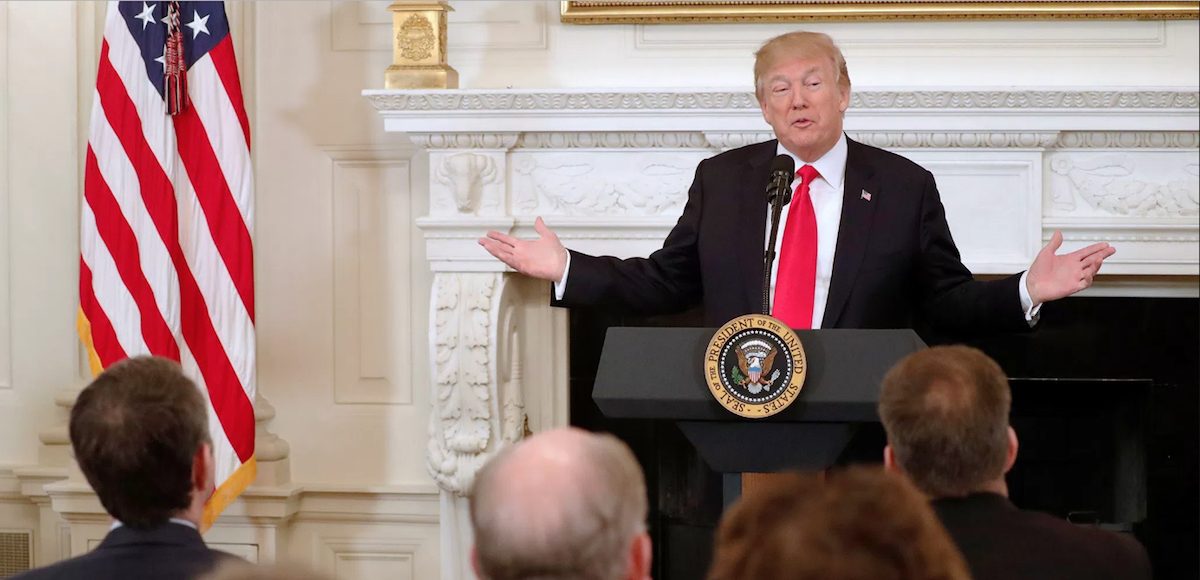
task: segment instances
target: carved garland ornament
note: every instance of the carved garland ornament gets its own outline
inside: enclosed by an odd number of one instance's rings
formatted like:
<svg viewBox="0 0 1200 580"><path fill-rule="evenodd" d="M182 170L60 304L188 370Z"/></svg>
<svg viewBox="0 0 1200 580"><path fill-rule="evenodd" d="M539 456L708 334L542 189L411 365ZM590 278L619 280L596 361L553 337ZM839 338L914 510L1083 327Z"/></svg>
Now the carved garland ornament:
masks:
<svg viewBox="0 0 1200 580"><path fill-rule="evenodd" d="M435 277L432 300L433 402L429 424L428 465L430 474L442 489L461 495L469 491L474 475L485 459L484 453L494 435L490 424L491 386L494 377L488 364L493 358L489 341L494 320L493 299L502 278L495 274L440 274Z"/></svg>
<svg viewBox="0 0 1200 580"><path fill-rule="evenodd" d="M431 475L442 489L461 496L469 492L477 471L495 451L523 436L525 420L516 332L510 298L504 298L507 278L498 273L475 274L439 274L435 277L432 299L431 339L434 396L428 432L427 466Z"/></svg>
<svg viewBox="0 0 1200 580"><path fill-rule="evenodd" d="M683 163L666 159L650 159L644 161L623 178L615 179L610 172L600 171L591 163L576 157L538 159L527 157L514 164L514 171L520 175L526 175L532 184L532 189L525 188L514 192L514 210L525 214L544 213L575 216L592 215L640 215L644 216L677 215L683 207L694 168L694 163Z"/></svg>
<svg viewBox="0 0 1200 580"><path fill-rule="evenodd" d="M1069 156L1061 156L1054 159L1051 164L1052 171L1067 178L1075 192L1091 206L1111 213L1144 217L1187 217L1200 215L1200 166L1193 163L1185 166L1184 172L1191 177L1154 182L1136 178L1133 163L1128 157L1107 155L1093 159L1076 159ZM1069 206L1069 201L1056 199L1056 203Z"/></svg>

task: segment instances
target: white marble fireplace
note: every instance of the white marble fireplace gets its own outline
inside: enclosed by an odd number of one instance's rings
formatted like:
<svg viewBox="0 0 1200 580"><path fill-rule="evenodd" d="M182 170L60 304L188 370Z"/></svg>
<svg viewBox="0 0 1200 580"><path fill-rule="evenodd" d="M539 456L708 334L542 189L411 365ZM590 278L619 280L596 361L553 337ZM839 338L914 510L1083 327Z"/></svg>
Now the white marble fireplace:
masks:
<svg viewBox="0 0 1200 580"><path fill-rule="evenodd" d="M465 555L471 541L464 497L479 466L498 449L525 433L567 423L566 314L548 307L548 285L520 279L475 243L489 228L531 237L534 218L541 215L571 249L621 256L646 255L658 247L680 213L697 162L715 153L772 137L750 92L722 90L490 90L364 91L390 132L403 133L426 152L430 214L419 219L434 280L430 303L430 362L433 396L426 465L441 489L442 577L469 578ZM1200 225L1200 94L1194 91L1096 90L865 90L854 93L845 126L851 138L902 153L935 173L954 235L966 263L977 275L1006 274L1023 270L1055 229L1064 232L1064 251L1104 239L1119 250L1106 264L1092 294L1198 296Z"/></svg>

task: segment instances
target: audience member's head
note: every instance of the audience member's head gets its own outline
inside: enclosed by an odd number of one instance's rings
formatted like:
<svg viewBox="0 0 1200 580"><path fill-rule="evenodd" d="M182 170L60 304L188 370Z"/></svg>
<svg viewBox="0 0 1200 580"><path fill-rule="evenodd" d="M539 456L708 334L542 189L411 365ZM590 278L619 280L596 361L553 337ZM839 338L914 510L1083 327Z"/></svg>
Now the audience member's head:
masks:
<svg viewBox="0 0 1200 580"><path fill-rule="evenodd" d="M928 349L912 354L901 361L884 377L878 411L889 440L884 459L887 467L904 471L922 491L935 498L964 496L977 491L989 491L1007 495L1004 476L1016 460L1017 440L1008 420L1011 403L1011 395L1006 376L995 362L979 350L963 346L947 346Z"/></svg>
<svg viewBox="0 0 1200 580"><path fill-rule="evenodd" d="M479 472L469 502L474 535L473 564L480 579L503 580L527 578L554 579L607 580L648 578L651 555L650 539L646 531L647 502L645 485L641 470L629 448L613 436L565 428L539 433L500 452Z"/></svg>
<svg viewBox="0 0 1200 580"><path fill-rule="evenodd" d="M873 467L857 466L823 475L790 473L777 475L734 504L721 519L709 580L957 580L970 578L965 563L924 497L904 476Z"/></svg>
<svg viewBox="0 0 1200 580"><path fill-rule="evenodd" d="M109 514L131 528L147 529L166 523L172 516L198 523L205 502L213 489L213 462L205 399L194 383L185 376L175 362L158 357L140 356L114 363L81 392L71 412L69 428L73 450L79 466Z"/></svg>

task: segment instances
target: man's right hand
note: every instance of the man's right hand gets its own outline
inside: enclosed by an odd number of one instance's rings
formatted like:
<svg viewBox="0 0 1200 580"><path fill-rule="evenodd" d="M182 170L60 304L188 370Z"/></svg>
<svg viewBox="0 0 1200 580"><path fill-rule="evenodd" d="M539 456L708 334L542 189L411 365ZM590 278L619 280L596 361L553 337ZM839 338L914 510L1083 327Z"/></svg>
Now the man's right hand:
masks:
<svg viewBox="0 0 1200 580"><path fill-rule="evenodd" d="M523 240L495 231L490 231L478 241L488 252L518 272L536 278L556 282L562 279L566 265L567 252L555 233L545 225L541 217L537 217L534 226L540 238L533 240Z"/></svg>

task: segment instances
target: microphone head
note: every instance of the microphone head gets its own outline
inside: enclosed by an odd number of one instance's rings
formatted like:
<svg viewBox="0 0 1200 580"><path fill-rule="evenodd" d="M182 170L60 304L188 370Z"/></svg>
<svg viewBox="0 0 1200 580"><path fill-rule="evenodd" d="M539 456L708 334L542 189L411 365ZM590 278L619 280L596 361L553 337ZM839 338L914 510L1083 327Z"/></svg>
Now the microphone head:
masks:
<svg viewBox="0 0 1200 580"><path fill-rule="evenodd" d="M772 176L778 172L787 174L790 177L794 176L795 172L795 161L790 155L782 154L775 157L771 165L771 170Z"/></svg>
<svg viewBox="0 0 1200 580"><path fill-rule="evenodd" d="M790 185L795 176L795 161L790 155L782 154L774 158L771 164L770 182L768 186L767 196L769 203L779 203L784 206L789 203L792 195Z"/></svg>

